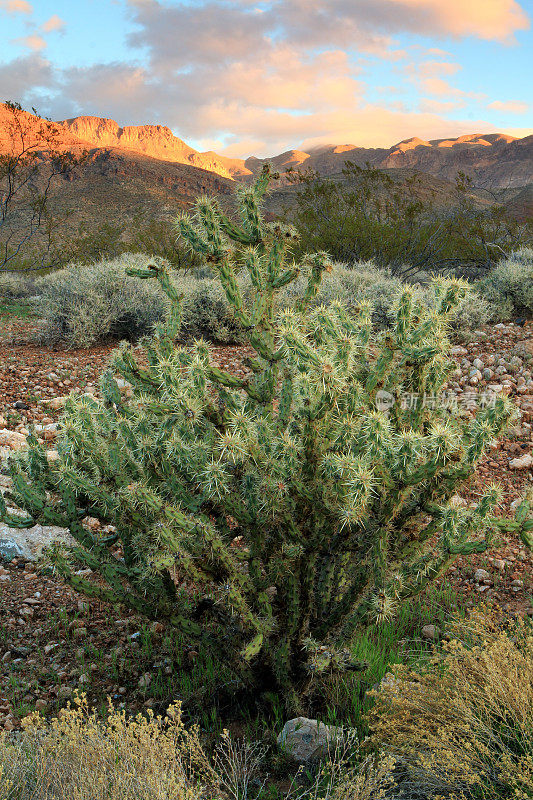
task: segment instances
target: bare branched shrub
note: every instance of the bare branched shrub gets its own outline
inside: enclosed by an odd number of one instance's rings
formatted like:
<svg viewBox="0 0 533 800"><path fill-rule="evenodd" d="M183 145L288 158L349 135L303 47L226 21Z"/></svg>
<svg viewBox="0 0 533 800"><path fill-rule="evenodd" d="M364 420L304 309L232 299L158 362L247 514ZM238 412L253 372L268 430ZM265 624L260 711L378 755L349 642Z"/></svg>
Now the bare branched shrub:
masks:
<svg viewBox="0 0 533 800"><path fill-rule="evenodd" d="M361 759L359 755L359 741L356 731L343 731L338 735L332 737L329 745L327 757L317 770L309 786L302 788L299 784L299 779L305 770L301 767L286 796L286 800L384 800L395 785L393 774L395 757L379 752Z"/></svg>
<svg viewBox="0 0 533 800"><path fill-rule="evenodd" d="M261 769L264 763L267 752L267 748L259 742L254 742L244 739L239 741L231 738L228 731L224 729L220 743L216 748L214 758L214 765L219 777L220 784L228 796L234 800L249 800L251 784L254 783L254 797L257 792L258 786L262 787L266 779L260 779Z"/></svg>
<svg viewBox="0 0 533 800"><path fill-rule="evenodd" d="M394 667L396 680L389 680L375 695L376 704L371 716L374 743L397 754L407 769L414 784L426 791L427 797L479 798L524 800L533 797L533 631L530 623L520 620L503 627L489 611L473 611L468 622L458 623L450 630L453 638L424 672L412 673L404 666Z"/></svg>

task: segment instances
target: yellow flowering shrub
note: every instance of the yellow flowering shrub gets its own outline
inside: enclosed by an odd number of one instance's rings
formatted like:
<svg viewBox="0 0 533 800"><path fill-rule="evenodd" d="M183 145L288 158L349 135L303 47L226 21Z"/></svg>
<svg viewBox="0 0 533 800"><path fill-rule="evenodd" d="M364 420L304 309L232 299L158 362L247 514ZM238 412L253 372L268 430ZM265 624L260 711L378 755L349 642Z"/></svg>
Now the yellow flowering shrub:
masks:
<svg viewBox="0 0 533 800"><path fill-rule="evenodd" d="M533 798L533 626L522 619L502 625L493 613L484 609L472 612L468 621L454 624L451 630L452 638L424 671L414 673L405 666L394 667L394 674L374 694L375 706L370 715L373 743L395 754L406 769L411 782L426 792L428 798L505 798L523 800Z"/></svg>
<svg viewBox="0 0 533 800"><path fill-rule="evenodd" d="M23 732L16 736L3 734L0 739L0 800L123 800L214 800L220 796L216 790L216 776L200 743L197 729L186 729L183 724L179 705L170 707L165 718L149 714L127 718L124 711L114 709L110 704L108 716L102 721L89 707L85 696L80 696L48 724L37 713L25 719Z"/></svg>

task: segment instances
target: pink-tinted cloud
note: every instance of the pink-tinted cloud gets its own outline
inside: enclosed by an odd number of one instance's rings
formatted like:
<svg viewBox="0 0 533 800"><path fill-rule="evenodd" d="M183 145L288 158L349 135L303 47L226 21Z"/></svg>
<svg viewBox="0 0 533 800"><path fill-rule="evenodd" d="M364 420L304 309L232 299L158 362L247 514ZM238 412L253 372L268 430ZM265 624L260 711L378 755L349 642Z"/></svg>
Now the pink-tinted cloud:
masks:
<svg viewBox="0 0 533 800"><path fill-rule="evenodd" d="M487 108L498 111L519 114L526 113L529 109L529 103L518 101L494 101L487 105Z"/></svg>
<svg viewBox="0 0 533 800"><path fill-rule="evenodd" d="M41 27L42 31L47 32L60 31L64 30L66 24L64 20L60 18L57 14L53 14L47 21L45 21Z"/></svg>
<svg viewBox="0 0 533 800"><path fill-rule="evenodd" d="M27 14L29 15L33 13L33 6L26 0L0 0L0 11L4 11L10 14Z"/></svg>
<svg viewBox="0 0 533 800"><path fill-rule="evenodd" d="M14 40L15 43L34 51L38 52L46 48L47 44L46 40L38 34L34 33Z"/></svg>
<svg viewBox="0 0 533 800"><path fill-rule="evenodd" d="M485 39L511 42L516 32L529 29L530 21L525 9L515 0L445 0L389 0L403 8L406 12L419 17L418 24L429 32L443 35L450 34L454 36L472 36Z"/></svg>
<svg viewBox="0 0 533 800"><path fill-rule="evenodd" d="M494 128L471 112L467 121L445 119L442 115L460 112L468 101L482 98L455 84L461 68L442 48L414 45L402 50L396 37L403 32L444 37L473 36L507 42L528 24L526 13L516 0L337 0L209 0L195 4L170 0L128 0L132 30L127 43L142 50L146 59L142 66L136 63L111 62L53 70L54 90L47 112L58 119L84 113L112 117L122 124L158 122L170 125L182 137L226 147L229 154L248 155L252 149L263 155L307 143L331 142L387 145L415 134L425 138L438 138L476 131L487 132ZM391 96L379 104L368 103L365 69L370 69L375 56L393 62L398 79L397 94L408 86L412 107ZM60 29L63 21L55 14L41 28L42 33ZM23 41L38 51L45 43L37 31ZM26 102L37 102L27 81ZM421 98L412 99L413 84ZM10 95L22 100L25 93Z"/></svg>

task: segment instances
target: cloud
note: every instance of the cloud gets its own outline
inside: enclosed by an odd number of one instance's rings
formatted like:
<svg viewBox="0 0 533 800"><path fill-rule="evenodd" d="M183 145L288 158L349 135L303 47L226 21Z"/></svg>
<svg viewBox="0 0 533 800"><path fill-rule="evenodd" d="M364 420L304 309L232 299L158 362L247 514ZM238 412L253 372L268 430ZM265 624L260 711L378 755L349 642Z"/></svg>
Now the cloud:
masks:
<svg viewBox="0 0 533 800"><path fill-rule="evenodd" d="M31 50L36 51L44 50L47 46L47 41L41 36L35 33L23 37L15 39L13 43L19 44Z"/></svg>
<svg viewBox="0 0 533 800"><path fill-rule="evenodd" d="M461 68L444 49L423 44L402 48L395 37L403 33L437 37L474 37L510 43L515 34L529 25L526 13L515 0L426 0L205 0L193 3L183 0L127 0L131 29L126 42L137 51L138 62L110 62L54 69L46 63L47 113L58 119L85 113L115 118L121 124L161 123L169 125L184 138L199 140L231 154L248 155L252 149L263 156L298 144L328 142L387 145L415 134L427 138L440 138L478 130L487 133L493 127L482 120L450 120L442 117L465 108L467 98L479 100L481 96L452 85ZM378 57L399 77L396 94L404 93L405 99L391 96L378 105L368 102L368 77ZM26 64L25 78L16 79L13 61L7 76L22 89L11 96L29 103L42 94L43 79L36 78ZM62 30L64 22L55 14L21 41L37 53L46 45L40 33ZM21 0L0 0L2 7Z"/></svg>
<svg viewBox="0 0 533 800"><path fill-rule="evenodd" d="M0 85L2 89L2 100L7 99L15 100L38 106L39 91L43 89L48 90L56 89L56 79L51 63L36 52L23 57L17 58L6 64L0 64Z"/></svg>
<svg viewBox="0 0 533 800"><path fill-rule="evenodd" d="M518 101L495 101L488 104L487 108L493 110L502 112L519 114L526 113L529 109L529 103Z"/></svg>
<svg viewBox="0 0 533 800"><path fill-rule="evenodd" d="M530 24L529 17L519 3L513 0L443 0L390 0L391 3L403 8L404 12L416 17L415 25L419 32L445 36L450 35L458 37L468 36L511 43L516 32L528 29Z"/></svg>
<svg viewBox="0 0 533 800"><path fill-rule="evenodd" d="M57 14L53 14L47 21L45 21L41 27L41 30L45 32L60 31L64 30L66 22L60 18Z"/></svg>
<svg viewBox="0 0 533 800"><path fill-rule="evenodd" d="M26 0L0 0L0 9L10 14L28 14L28 15L33 13L33 6Z"/></svg>

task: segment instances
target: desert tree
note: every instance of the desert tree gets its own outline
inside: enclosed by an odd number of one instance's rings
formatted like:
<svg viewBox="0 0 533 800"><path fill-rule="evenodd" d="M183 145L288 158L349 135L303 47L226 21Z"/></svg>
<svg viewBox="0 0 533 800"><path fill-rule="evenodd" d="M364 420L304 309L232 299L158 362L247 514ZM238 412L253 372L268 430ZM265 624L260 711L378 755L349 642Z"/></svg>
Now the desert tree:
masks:
<svg viewBox="0 0 533 800"><path fill-rule="evenodd" d="M39 117L34 108L32 115L23 110L19 103L6 101L1 108L0 147L0 270L27 269L41 269L54 266L57 258L56 245L58 235L65 221L65 215L53 214L50 200L56 179L70 172L85 154L66 152L60 148L60 130L55 123Z"/></svg>

